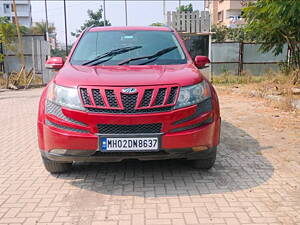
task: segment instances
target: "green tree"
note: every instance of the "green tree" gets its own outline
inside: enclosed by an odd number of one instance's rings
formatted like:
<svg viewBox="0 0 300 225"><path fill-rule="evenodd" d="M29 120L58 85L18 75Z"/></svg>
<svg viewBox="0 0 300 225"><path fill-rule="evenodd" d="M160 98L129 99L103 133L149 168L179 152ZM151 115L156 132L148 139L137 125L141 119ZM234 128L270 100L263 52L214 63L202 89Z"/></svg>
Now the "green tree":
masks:
<svg viewBox="0 0 300 225"><path fill-rule="evenodd" d="M15 52L16 50L14 40L15 42L16 36L16 32L15 25L9 22L7 18L3 17L0 17L0 44L6 49ZM0 54L0 62L3 62L4 58L4 54Z"/></svg>
<svg viewBox="0 0 300 225"><path fill-rule="evenodd" d="M227 37L228 28L225 26L220 26L212 25L211 31L213 32L212 36L212 40L218 42L225 42Z"/></svg>
<svg viewBox="0 0 300 225"><path fill-rule="evenodd" d="M46 22L42 21L43 22L36 22L32 28L31 26L31 30L30 28L32 34L42 35L46 35ZM54 33L56 29L53 25L49 24L48 25L48 32L49 34Z"/></svg>
<svg viewBox="0 0 300 225"><path fill-rule="evenodd" d="M177 11L182 12L193 12L193 6L191 3L187 5L182 5L179 7L177 7Z"/></svg>
<svg viewBox="0 0 300 225"><path fill-rule="evenodd" d="M159 22L155 22L155 23L150 24L150 26L164 26L164 24Z"/></svg>
<svg viewBox="0 0 300 225"><path fill-rule="evenodd" d="M66 51L61 49L51 49L51 56L54 57L61 57L65 59L66 57ZM68 46L68 49L72 48L70 47L72 46Z"/></svg>
<svg viewBox="0 0 300 225"><path fill-rule="evenodd" d="M255 38L255 37L244 28L245 27L241 25L235 28L230 28L222 25L220 26L213 25L211 29L212 32L214 32L212 35L212 40L217 42L234 41L239 42L246 41L250 42L258 39Z"/></svg>
<svg viewBox="0 0 300 225"><path fill-rule="evenodd" d="M103 15L103 9L101 8L96 11L88 10L87 12L89 19L85 21L85 23L79 28L81 29L77 29L76 32L71 32L71 35L74 36L78 37L82 31L89 27L93 25L96 26L111 26L111 23L107 20L105 21L102 19Z"/></svg>
<svg viewBox="0 0 300 225"><path fill-rule="evenodd" d="M262 52L273 51L275 55L282 53L285 44L288 44L290 51L290 66L294 69L299 69L300 67L300 19L300 0L259 0L255 3L249 4L243 11L243 15L247 23L246 30L256 36L256 39L263 41L260 49Z"/></svg>

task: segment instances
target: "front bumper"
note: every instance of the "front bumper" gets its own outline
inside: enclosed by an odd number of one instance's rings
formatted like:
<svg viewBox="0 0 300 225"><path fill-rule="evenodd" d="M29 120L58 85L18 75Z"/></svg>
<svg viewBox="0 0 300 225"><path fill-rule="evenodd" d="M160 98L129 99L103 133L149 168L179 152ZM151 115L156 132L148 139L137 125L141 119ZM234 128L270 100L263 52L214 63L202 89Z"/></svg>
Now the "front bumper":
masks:
<svg viewBox="0 0 300 225"><path fill-rule="evenodd" d="M170 112L130 115L102 114L81 112L62 108L63 118L55 116L51 114L44 114L44 120L38 120L38 132L39 146L44 157L57 161L117 161L133 158L143 160L177 158L186 158L190 159L208 156L219 143L220 126L221 120L212 110L199 114L196 106L192 106L187 108L175 110ZM98 124L113 124L124 125L147 124L153 124L156 123L162 123L161 134L161 147L159 152L142 153L105 153L99 152L98 141L99 133ZM79 150L80 155L68 154L55 154L50 151L61 149L72 151ZM209 149L201 152L193 152L191 148L203 145Z"/></svg>
<svg viewBox="0 0 300 225"><path fill-rule="evenodd" d="M41 155L47 159L59 162L114 162L118 162L122 161L126 159L135 159L143 161L144 160L155 160L178 159L186 159L191 160L200 159L204 159L212 157L215 153L218 147L213 147L203 151L199 152L195 152L190 149L177 149L161 150L157 152L116 152L118 153L110 152L105 153L98 151L89 151L89 152L82 150L76 152L76 154L68 152L64 154L56 154L49 152L41 151Z"/></svg>

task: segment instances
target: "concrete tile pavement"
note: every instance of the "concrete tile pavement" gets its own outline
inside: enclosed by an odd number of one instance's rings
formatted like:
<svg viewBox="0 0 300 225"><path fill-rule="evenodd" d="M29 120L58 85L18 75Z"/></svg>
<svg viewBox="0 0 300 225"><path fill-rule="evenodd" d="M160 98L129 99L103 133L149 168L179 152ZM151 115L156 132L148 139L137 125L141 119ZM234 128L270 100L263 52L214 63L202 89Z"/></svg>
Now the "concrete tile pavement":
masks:
<svg viewBox="0 0 300 225"><path fill-rule="evenodd" d="M41 89L0 93L0 224L76 224L81 225L100 224L129 225L172 224L276 224L300 224L300 182L299 137L292 127L276 127L277 118L272 118L272 112L258 112L256 100L242 98L239 102L236 96L222 95L221 99L223 123L218 159L213 169L206 171L193 169L185 162L177 160L146 162L131 162L96 164L76 164L70 173L52 176L44 170L38 150L36 135L36 120L38 101Z"/></svg>

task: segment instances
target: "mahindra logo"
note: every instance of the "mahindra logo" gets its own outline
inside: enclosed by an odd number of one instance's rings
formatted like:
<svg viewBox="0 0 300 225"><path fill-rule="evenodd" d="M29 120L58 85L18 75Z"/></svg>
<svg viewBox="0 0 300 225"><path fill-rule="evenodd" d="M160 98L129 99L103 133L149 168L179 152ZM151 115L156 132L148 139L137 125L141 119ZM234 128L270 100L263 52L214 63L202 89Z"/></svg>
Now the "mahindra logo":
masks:
<svg viewBox="0 0 300 225"><path fill-rule="evenodd" d="M128 94L132 94L138 91L136 90L138 89L132 88L125 88L121 90L123 91L121 92Z"/></svg>

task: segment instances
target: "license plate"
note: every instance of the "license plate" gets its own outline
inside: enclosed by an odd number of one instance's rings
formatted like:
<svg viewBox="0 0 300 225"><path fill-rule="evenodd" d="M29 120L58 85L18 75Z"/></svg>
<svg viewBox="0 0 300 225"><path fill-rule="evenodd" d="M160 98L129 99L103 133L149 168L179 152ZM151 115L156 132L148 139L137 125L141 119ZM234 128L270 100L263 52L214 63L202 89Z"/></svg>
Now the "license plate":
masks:
<svg viewBox="0 0 300 225"><path fill-rule="evenodd" d="M114 137L101 137L100 140L100 147L101 151L157 151L159 148L159 141L158 137L120 137L122 138Z"/></svg>

